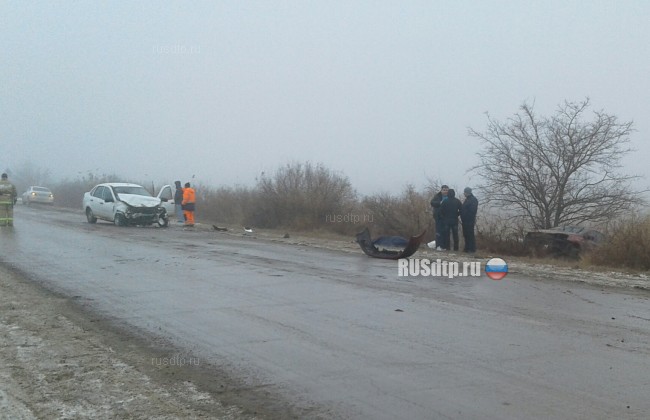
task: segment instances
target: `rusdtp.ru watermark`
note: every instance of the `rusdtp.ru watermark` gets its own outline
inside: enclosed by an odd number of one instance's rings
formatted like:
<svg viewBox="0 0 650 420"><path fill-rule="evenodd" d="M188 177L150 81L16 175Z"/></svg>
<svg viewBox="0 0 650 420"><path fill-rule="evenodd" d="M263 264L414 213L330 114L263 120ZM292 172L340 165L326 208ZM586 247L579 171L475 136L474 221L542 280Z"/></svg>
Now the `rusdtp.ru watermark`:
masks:
<svg viewBox="0 0 650 420"><path fill-rule="evenodd" d="M181 354L177 354L169 357L157 357L151 359L151 364L159 366L187 366L185 365L193 366L191 365L198 366L200 363L198 357L194 357L186 356Z"/></svg>
<svg viewBox="0 0 650 420"><path fill-rule="evenodd" d="M363 223L370 223L374 222L373 214L362 214L349 213L345 214L327 214L325 217L325 223L350 223L354 224Z"/></svg>
<svg viewBox="0 0 650 420"><path fill-rule="evenodd" d="M440 259L432 260L424 258L418 258L408 259L404 258L398 260L398 276L407 277L425 276L454 278L459 277L481 277L481 262L475 261L467 261L463 262L453 261L445 261Z"/></svg>

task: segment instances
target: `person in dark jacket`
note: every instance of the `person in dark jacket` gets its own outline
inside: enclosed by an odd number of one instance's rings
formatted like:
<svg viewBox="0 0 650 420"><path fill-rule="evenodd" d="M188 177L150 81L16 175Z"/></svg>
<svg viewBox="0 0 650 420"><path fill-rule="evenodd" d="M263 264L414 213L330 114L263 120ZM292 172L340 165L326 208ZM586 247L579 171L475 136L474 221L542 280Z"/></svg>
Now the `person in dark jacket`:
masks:
<svg viewBox="0 0 650 420"><path fill-rule="evenodd" d="M460 214L464 239L464 252L472 253L476 252L475 232L474 234L478 205L478 199L472 194L472 190L469 186L464 189L465 200L462 205Z"/></svg>
<svg viewBox="0 0 650 420"><path fill-rule="evenodd" d="M436 249L441 250L445 248L445 244L442 235L442 231L443 227L442 221L440 217L440 207L443 201L447 199L449 189L447 185L442 185L441 189L432 199L430 203L433 209L433 216L435 224L435 235Z"/></svg>
<svg viewBox="0 0 650 420"><path fill-rule="evenodd" d="M181 186L181 181L175 181L175 193L174 195L175 211L178 223L185 223L185 218L183 212L182 206L183 196L183 189Z"/></svg>
<svg viewBox="0 0 650 420"><path fill-rule="evenodd" d="M458 252L459 248L458 221L462 204L460 200L455 197L455 189L448 189L448 199L442 202L440 208L440 217L442 221L442 234L444 245L443 249L450 250L450 232L453 239L453 250Z"/></svg>

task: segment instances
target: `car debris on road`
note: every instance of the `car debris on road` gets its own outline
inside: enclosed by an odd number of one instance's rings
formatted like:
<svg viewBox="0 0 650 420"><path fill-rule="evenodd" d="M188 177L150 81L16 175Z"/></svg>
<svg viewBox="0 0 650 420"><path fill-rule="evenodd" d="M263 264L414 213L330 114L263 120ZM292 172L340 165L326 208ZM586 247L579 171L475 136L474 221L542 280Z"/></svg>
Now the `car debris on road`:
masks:
<svg viewBox="0 0 650 420"><path fill-rule="evenodd" d="M426 233L426 230L416 236L413 236L408 239L402 237L388 236L381 236L372 241L369 229L365 228L364 230L356 235L356 241L366 255L376 258L396 260L402 258L407 258L415 253L418 249ZM398 250L382 248L380 251L377 245L392 248L398 248L403 247L403 250Z"/></svg>

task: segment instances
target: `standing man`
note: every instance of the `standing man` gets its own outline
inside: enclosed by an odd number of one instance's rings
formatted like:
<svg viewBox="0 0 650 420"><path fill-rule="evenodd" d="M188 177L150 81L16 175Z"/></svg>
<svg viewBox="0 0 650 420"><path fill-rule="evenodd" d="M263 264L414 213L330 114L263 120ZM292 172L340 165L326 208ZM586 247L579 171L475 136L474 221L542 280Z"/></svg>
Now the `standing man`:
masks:
<svg viewBox="0 0 650 420"><path fill-rule="evenodd" d="M0 180L0 226L13 226L13 208L17 200L17 192L15 186L9 182L7 173L2 173Z"/></svg>
<svg viewBox="0 0 650 420"><path fill-rule="evenodd" d="M184 186L183 191L183 195L182 206L185 218L185 226L192 227L194 226L195 197L195 192L188 181Z"/></svg>
<svg viewBox="0 0 650 420"><path fill-rule="evenodd" d="M464 189L465 200L462 205L460 214L464 239L464 252L472 253L476 252L475 233L474 234L478 205L478 199L472 194L472 190L469 186Z"/></svg>
<svg viewBox="0 0 650 420"><path fill-rule="evenodd" d="M175 191L174 195L175 211L178 223L184 223L185 221L182 205L183 199L183 189L181 186L181 181L175 181Z"/></svg>
<svg viewBox="0 0 650 420"><path fill-rule="evenodd" d="M442 236L443 225L442 221L440 217L440 207L443 201L447 199L449 189L447 185L442 185L441 191L436 194L432 199L430 203L433 208L433 214L435 225L435 232L436 250L442 250L447 247Z"/></svg>
<svg viewBox="0 0 650 420"><path fill-rule="evenodd" d="M455 189L449 189L448 192L447 199L442 202L439 211L439 216L442 222L442 228L441 235L444 245L443 249L450 250L451 241L450 240L450 232L453 239L453 250L458 252L459 248L458 221L462 205L461 201L455 197Z"/></svg>

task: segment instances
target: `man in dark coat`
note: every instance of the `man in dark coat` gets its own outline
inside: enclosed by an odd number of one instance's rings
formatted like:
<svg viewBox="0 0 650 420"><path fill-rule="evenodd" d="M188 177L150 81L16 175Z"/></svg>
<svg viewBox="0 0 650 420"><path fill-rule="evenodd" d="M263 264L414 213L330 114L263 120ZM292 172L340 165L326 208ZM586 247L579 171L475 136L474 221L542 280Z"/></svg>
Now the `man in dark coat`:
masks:
<svg viewBox="0 0 650 420"><path fill-rule="evenodd" d="M441 191L436 194L432 199L430 203L433 208L433 214L435 225L435 235L436 249L441 250L445 248L444 240L442 237L443 224L440 215L440 207L443 201L447 200L448 191L449 189L447 185L442 185Z"/></svg>
<svg viewBox="0 0 650 420"><path fill-rule="evenodd" d="M175 210L178 224L185 222L182 206L183 196L183 189L181 186L181 181L176 180L175 183L175 192L174 196Z"/></svg>
<svg viewBox="0 0 650 420"><path fill-rule="evenodd" d="M453 239L453 250L458 252L459 248L458 221L462 204L460 200L455 197L455 189L448 189L448 199L443 201L440 207L440 217L442 221L442 237L445 245L442 249L450 250L450 232Z"/></svg>
<svg viewBox="0 0 650 420"><path fill-rule="evenodd" d="M462 205L460 214L464 239L464 252L472 253L476 252L476 246L474 229L475 229L476 218L478 206L478 200L472 193L472 189L467 186L464 190L465 199Z"/></svg>

